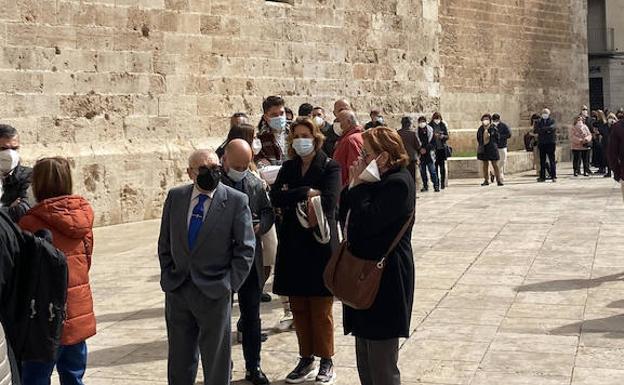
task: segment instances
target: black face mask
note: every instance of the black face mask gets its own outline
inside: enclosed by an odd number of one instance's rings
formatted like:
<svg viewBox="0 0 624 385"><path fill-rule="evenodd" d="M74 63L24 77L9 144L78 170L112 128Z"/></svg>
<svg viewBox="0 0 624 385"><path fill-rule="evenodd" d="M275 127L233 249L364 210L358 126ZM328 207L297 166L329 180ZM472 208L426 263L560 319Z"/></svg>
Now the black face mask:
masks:
<svg viewBox="0 0 624 385"><path fill-rule="evenodd" d="M220 167L215 167L209 168L204 166L200 167L198 171L197 182L198 187L206 191L212 191L216 188L220 181L222 176L222 172Z"/></svg>

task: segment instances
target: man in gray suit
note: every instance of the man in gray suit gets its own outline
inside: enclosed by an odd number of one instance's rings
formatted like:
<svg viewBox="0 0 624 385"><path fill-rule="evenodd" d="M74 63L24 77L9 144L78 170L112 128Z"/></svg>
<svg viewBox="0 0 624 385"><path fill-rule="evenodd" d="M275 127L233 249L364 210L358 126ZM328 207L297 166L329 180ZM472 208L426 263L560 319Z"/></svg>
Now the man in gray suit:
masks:
<svg viewBox="0 0 624 385"><path fill-rule="evenodd" d="M161 286L166 295L165 308L169 347L168 358L168 381L170 385L194 385L197 373L199 355L201 354L205 385L227 385L230 381L231 349L231 292L239 289L249 273L254 259L255 238L247 196L220 183L221 169L217 155L212 151L198 150L191 155L187 172L194 184L171 189L165 201L158 247L161 270Z"/></svg>

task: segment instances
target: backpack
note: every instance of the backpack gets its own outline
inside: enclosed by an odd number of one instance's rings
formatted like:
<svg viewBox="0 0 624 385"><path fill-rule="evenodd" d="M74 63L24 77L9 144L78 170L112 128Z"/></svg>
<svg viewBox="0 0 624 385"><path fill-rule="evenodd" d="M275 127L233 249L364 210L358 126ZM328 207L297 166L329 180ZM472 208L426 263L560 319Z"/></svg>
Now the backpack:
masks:
<svg viewBox="0 0 624 385"><path fill-rule="evenodd" d="M528 152L532 152L535 146L536 142L536 140L534 136L529 132L524 135L524 140L525 150Z"/></svg>
<svg viewBox="0 0 624 385"><path fill-rule="evenodd" d="M18 361L30 361L49 362L54 361L60 342L63 324L66 314L65 306L67 297L68 279L68 269L65 255L51 244L51 235L49 231L45 230L34 235L24 231L20 231L20 255L15 261L15 270L10 283L3 295L0 316L6 329L6 333ZM39 236L44 236L47 240Z"/></svg>

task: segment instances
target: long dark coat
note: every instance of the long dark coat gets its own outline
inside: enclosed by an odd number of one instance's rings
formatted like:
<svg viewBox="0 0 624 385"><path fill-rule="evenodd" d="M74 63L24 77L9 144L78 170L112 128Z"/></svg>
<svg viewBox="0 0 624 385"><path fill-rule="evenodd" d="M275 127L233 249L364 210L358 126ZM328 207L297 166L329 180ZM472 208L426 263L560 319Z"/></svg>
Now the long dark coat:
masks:
<svg viewBox="0 0 624 385"><path fill-rule="evenodd" d="M490 132L489 142L485 133L485 128L482 124L477 131L477 140L478 146L484 146L484 152L481 154L477 154L478 160L485 161L497 161L501 158L498 151L499 133L495 126L491 125L488 129L489 134Z"/></svg>
<svg viewBox="0 0 624 385"><path fill-rule="evenodd" d="M379 260L387 250L414 210L416 197L414 181L405 168L398 168L386 172L378 183L364 184L343 191L341 199L341 221L345 221L350 211L347 232L349 250L357 257L369 260ZM366 310L356 310L348 306L344 305L344 333L359 337L374 340L381 340L409 336L409 332L414 295L414 280L415 274L411 242L412 222L398 245L390 254L383 274L378 295L372 307Z"/></svg>
<svg viewBox="0 0 624 385"><path fill-rule="evenodd" d="M337 247L337 227L335 214L341 186L341 166L322 151L318 151L305 175L301 174L302 160L298 156L284 163L272 187L270 194L273 206L278 212L277 226L278 243L273 290L275 294L287 296L332 296L324 284L322 275L332 253ZM307 200L307 196L310 189L320 190L324 214L329 222L332 237L328 244L320 244L314 237L312 230L302 227L297 218L295 210L297 203Z"/></svg>

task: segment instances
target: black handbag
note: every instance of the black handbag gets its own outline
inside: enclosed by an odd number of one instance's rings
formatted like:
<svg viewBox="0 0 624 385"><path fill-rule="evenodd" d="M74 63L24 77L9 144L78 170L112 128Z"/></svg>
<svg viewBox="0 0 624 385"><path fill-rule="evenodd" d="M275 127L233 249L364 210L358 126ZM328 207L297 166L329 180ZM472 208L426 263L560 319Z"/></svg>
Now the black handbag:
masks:
<svg viewBox="0 0 624 385"><path fill-rule="evenodd" d="M453 153L453 148L451 146L447 145L445 145L445 153L447 158L451 158Z"/></svg>

